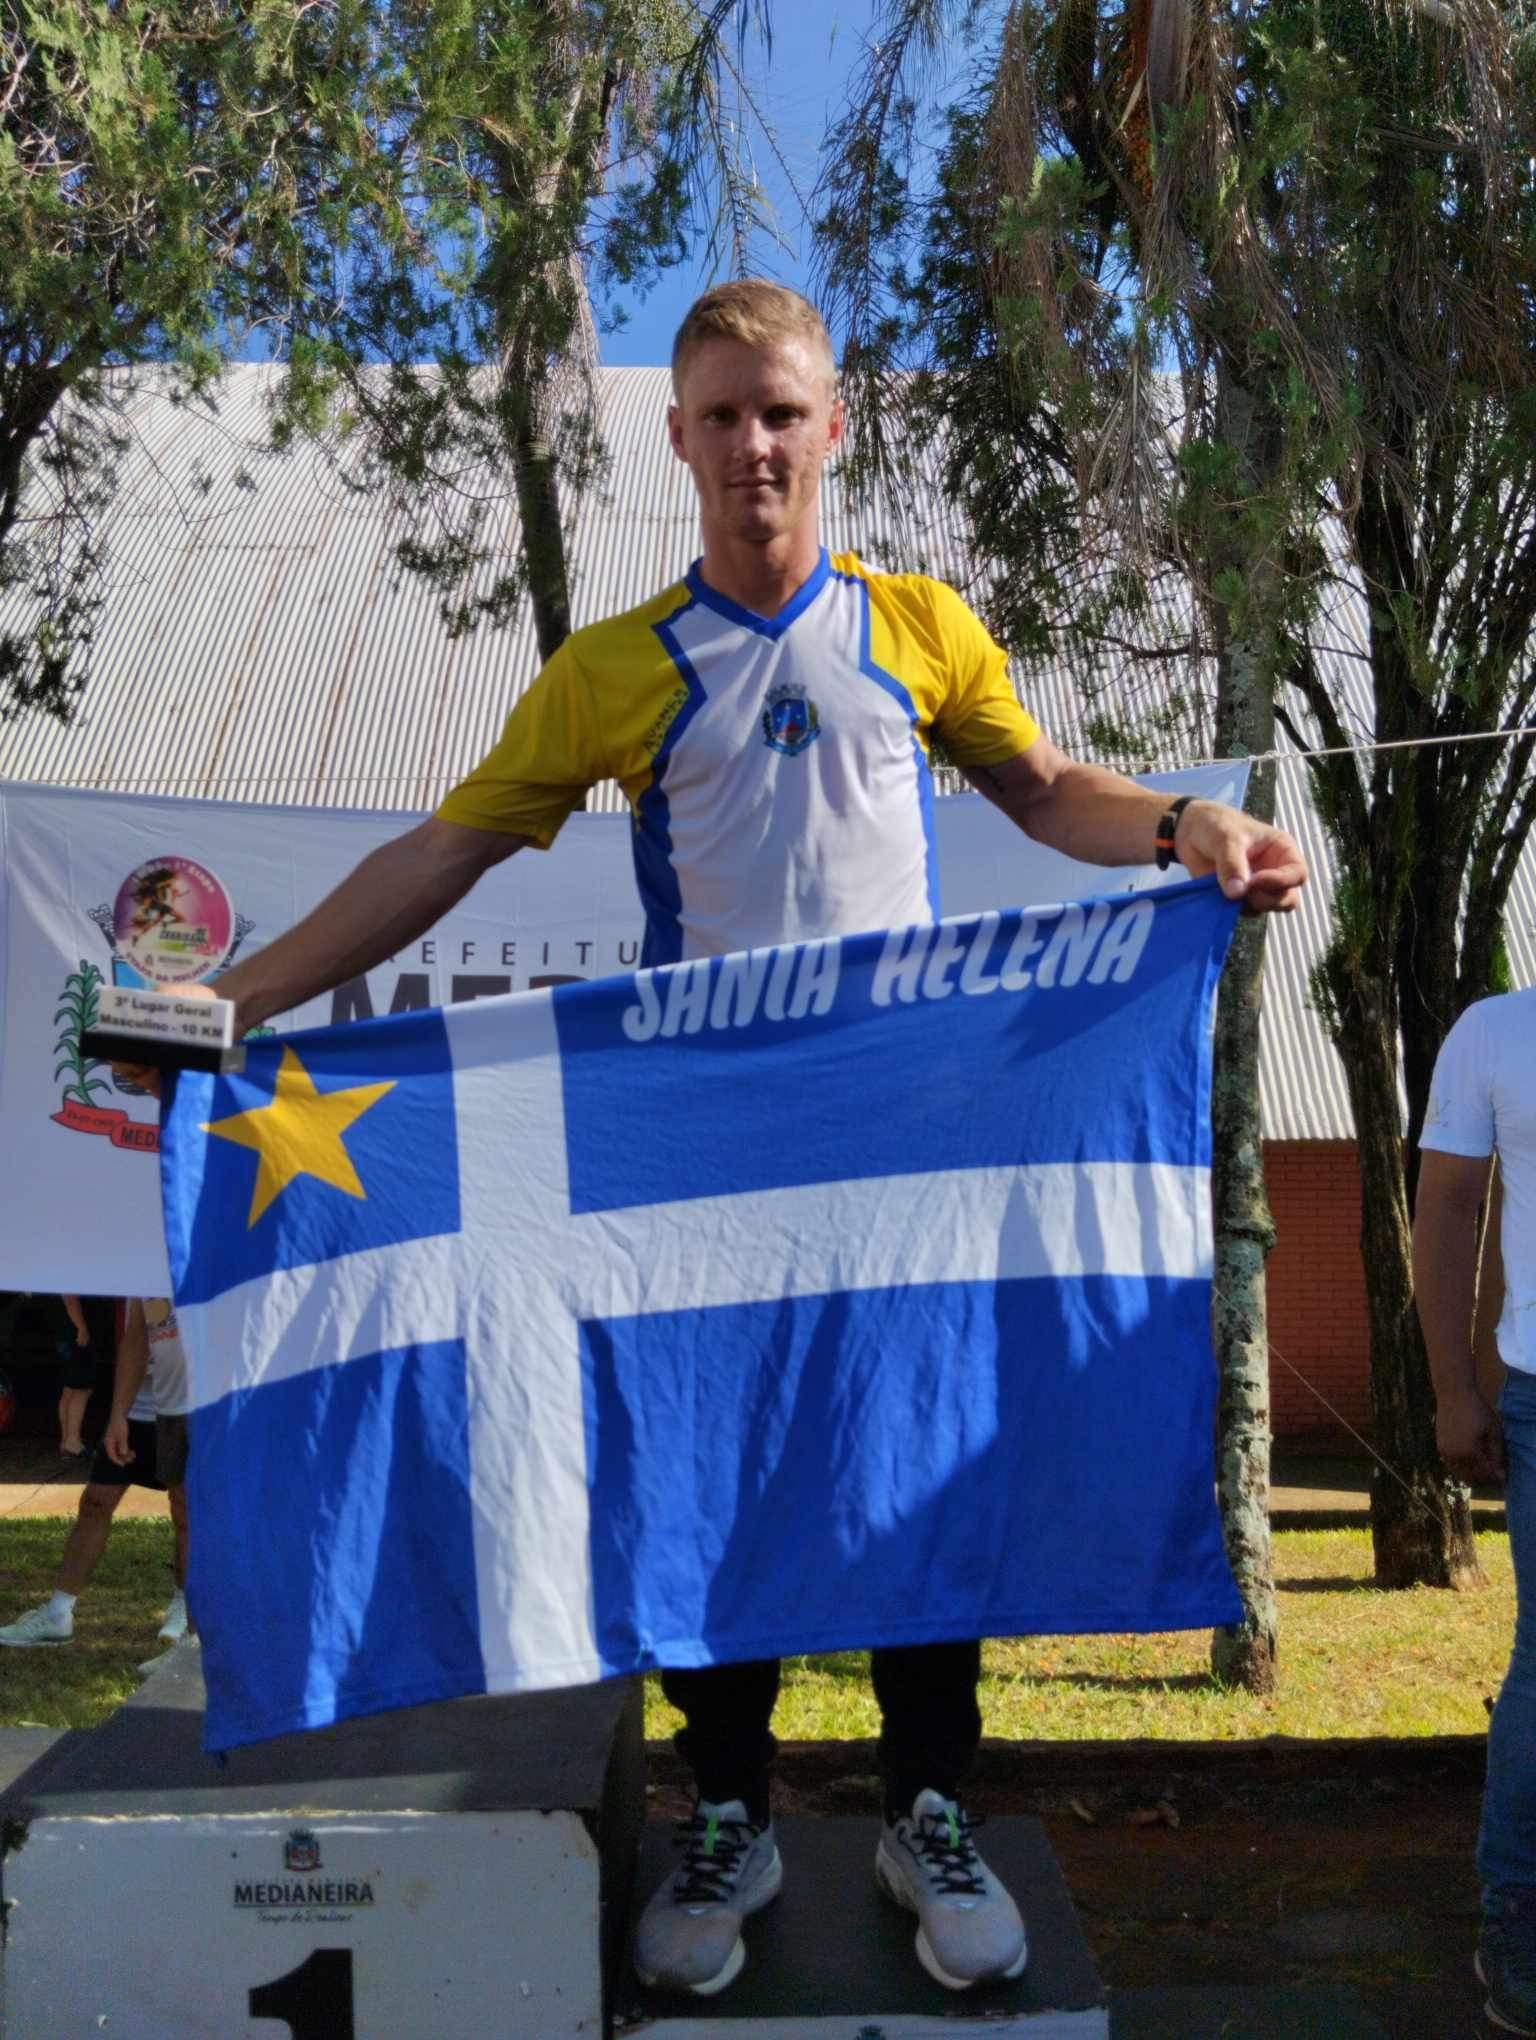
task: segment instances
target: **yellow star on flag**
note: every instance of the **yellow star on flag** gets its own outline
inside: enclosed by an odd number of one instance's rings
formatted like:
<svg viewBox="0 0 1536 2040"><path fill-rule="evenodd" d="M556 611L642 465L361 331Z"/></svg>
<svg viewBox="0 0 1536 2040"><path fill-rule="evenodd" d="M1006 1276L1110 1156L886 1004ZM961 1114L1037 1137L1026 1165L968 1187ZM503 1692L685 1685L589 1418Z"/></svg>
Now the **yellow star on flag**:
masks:
<svg viewBox="0 0 1536 2040"><path fill-rule="evenodd" d="M255 1151L259 1159L247 1224L251 1229L277 1197L299 1176L311 1176L361 1200L367 1196L342 1139L346 1130L395 1086L393 1081L319 1092L294 1050L284 1047L271 1102L202 1126L204 1132Z"/></svg>

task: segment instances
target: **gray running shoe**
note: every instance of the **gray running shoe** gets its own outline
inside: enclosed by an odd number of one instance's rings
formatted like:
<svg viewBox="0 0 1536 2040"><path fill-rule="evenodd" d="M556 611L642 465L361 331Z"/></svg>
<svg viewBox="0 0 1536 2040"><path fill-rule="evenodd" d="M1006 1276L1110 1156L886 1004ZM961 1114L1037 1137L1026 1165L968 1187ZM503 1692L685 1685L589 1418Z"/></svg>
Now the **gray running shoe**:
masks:
<svg viewBox="0 0 1536 2040"><path fill-rule="evenodd" d="M184 1591L178 1587L174 1593L167 1607L158 1632L158 1640L168 1643L179 1642L187 1633L188 1619Z"/></svg>
<svg viewBox="0 0 1536 2040"><path fill-rule="evenodd" d="M878 1884L894 1901L918 1916L915 1950L924 1970L947 1989L964 1990L981 1981L1017 1978L1027 1965L1027 1941L1021 1917L1011 1896L981 1858L971 1838L972 1824L954 1801L928 1789L916 1797L911 1818L901 1817L884 1827L874 1862Z"/></svg>
<svg viewBox="0 0 1536 2040"><path fill-rule="evenodd" d="M1490 2023L1504 2032L1536 2037L1536 1889L1528 1893L1506 1892L1489 1898L1483 1914L1478 1948L1474 1960L1475 1973L1488 1992L1484 2012Z"/></svg>
<svg viewBox="0 0 1536 2040"><path fill-rule="evenodd" d="M58 1616L51 1613L48 1604L42 1604L24 1614L10 1624L0 1628L0 1645L23 1648L68 1643L73 1637L73 1614Z"/></svg>
<svg viewBox="0 0 1536 2040"><path fill-rule="evenodd" d="M635 1930L634 1965L642 1982L709 1995L725 1988L739 1973L746 1959L741 1930L743 1918L769 1904L782 1887L782 1866L771 1825L754 1825L739 1799L718 1804L700 1800L691 1819L680 1825L677 1841L685 1851L682 1866L656 1889Z"/></svg>

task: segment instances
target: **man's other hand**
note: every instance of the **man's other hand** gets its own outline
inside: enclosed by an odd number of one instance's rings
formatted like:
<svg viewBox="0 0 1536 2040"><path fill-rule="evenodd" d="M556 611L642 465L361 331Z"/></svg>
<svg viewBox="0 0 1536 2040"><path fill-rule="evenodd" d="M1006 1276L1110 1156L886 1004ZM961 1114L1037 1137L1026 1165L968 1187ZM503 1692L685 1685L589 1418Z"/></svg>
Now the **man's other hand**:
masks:
<svg viewBox="0 0 1536 2040"><path fill-rule="evenodd" d="M114 1416L109 1423L102 1439L102 1445L109 1458L116 1466L127 1467L133 1463L135 1455L129 1443L128 1421L126 1416Z"/></svg>

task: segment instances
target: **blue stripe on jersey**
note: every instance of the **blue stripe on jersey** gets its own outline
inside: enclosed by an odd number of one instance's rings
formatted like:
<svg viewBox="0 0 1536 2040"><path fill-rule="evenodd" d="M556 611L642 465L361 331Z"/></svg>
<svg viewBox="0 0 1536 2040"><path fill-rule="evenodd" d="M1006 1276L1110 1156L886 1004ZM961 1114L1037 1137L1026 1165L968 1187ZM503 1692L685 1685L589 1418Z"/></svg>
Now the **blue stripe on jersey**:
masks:
<svg viewBox="0 0 1536 2040"><path fill-rule="evenodd" d="M598 1650L609 1667L692 1666L779 1654L999 1634L1154 1630L1238 1619L1208 1486L1168 1487L1149 1511L1143 1480L1105 1478L1105 1467L1133 1466L1153 1436L1172 1464L1207 1464L1214 1399L1207 1281L1093 1275L879 1289L583 1322L581 1355L591 1489L591 1561Z"/></svg>
<svg viewBox="0 0 1536 2040"><path fill-rule="evenodd" d="M706 702L705 690L672 627L695 604L692 596L653 628L686 686L689 699L670 723L653 761L652 780L637 802L632 846L637 884L646 920L640 967L677 962L682 958L681 891L673 860L669 802L662 783L670 754L690 722Z"/></svg>
<svg viewBox="0 0 1536 2040"><path fill-rule="evenodd" d="M925 870L929 912L935 922L941 918L939 875L933 805L933 780L929 759L917 735L917 711L909 693L896 677L874 662L871 652L871 616L868 584L859 576L837 574L833 577L857 587L860 601L860 671L889 694L905 712L911 725L917 795L925 846Z"/></svg>
<svg viewBox="0 0 1536 2040"><path fill-rule="evenodd" d="M728 621L772 641L780 639L816 598L831 576L829 557L824 547L811 574L775 617L766 618L738 604L706 584L699 574L699 561L689 568L685 581L695 599Z"/></svg>

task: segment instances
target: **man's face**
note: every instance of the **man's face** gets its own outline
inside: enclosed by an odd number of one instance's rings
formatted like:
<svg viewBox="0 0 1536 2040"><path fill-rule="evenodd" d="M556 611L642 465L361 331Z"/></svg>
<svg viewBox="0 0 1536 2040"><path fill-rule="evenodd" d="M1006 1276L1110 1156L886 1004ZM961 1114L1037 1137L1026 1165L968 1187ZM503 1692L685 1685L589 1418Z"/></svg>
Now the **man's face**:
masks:
<svg viewBox="0 0 1536 2040"><path fill-rule="evenodd" d="M718 337L700 344L684 364L678 401L668 409L669 434L674 453L689 466L697 491L706 546L723 538L761 544L816 524L820 470L842 434L842 413L823 357L806 343L791 339L760 348Z"/></svg>

